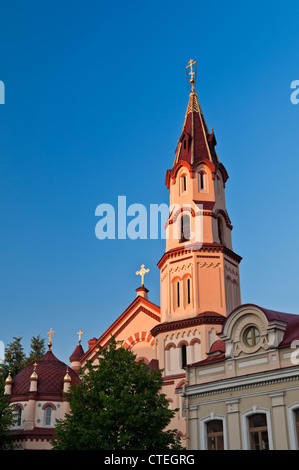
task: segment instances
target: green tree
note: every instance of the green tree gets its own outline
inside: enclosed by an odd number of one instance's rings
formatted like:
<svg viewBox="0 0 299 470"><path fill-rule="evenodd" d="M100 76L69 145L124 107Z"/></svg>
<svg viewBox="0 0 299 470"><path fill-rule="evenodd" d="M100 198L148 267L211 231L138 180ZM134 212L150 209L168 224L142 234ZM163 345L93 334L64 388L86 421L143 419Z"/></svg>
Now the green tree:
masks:
<svg viewBox="0 0 299 470"><path fill-rule="evenodd" d="M181 449L180 443L176 436L176 430L165 430L176 412L168 408L169 403L165 395L161 393L162 375L160 371L152 370L142 361L136 361L136 356L130 351L126 349L112 337L108 347L99 349L99 364L93 365L89 360L86 373L80 372L81 383L77 385L71 385L70 391L66 396L70 404L70 414L66 415L64 419L58 421L56 427L56 438L52 443L55 450L148 450Z"/></svg>
<svg viewBox="0 0 299 470"><path fill-rule="evenodd" d="M25 355L23 347L21 343L22 337L13 337L13 341L6 346L5 351L5 356L3 364L1 364L0 369L0 380L4 381L10 372L11 376L13 377L24 367L26 355Z"/></svg>
<svg viewBox="0 0 299 470"><path fill-rule="evenodd" d="M21 343L22 337L13 337L13 341L7 344L7 346L5 349L5 353L4 362L0 366L0 386L1 384L0 393L3 387L2 385L9 374L14 378L20 370L30 363L33 363L45 354L45 340L40 338L40 335L36 336L33 336L31 340L31 350L27 358Z"/></svg>
<svg viewBox="0 0 299 470"><path fill-rule="evenodd" d="M26 365L33 363L42 357L45 353L46 352L45 347L45 339L41 338L39 334L37 337L33 336L31 340L31 347L29 355L25 360L24 363Z"/></svg>
<svg viewBox="0 0 299 470"><path fill-rule="evenodd" d="M8 398L5 394L0 394L0 450L12 449L12 436L9 432L9 429L13 424L15 418L11 406L10 408Z"/></svg>

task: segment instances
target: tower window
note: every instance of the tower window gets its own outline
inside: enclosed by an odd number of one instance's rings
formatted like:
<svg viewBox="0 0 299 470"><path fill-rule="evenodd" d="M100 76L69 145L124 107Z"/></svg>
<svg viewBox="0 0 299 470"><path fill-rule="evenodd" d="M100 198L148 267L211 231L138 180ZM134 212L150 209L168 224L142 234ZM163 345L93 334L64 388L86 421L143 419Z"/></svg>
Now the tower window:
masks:
<svg viewBox="0 0 299 470"><path fill-rule="evenodd" d="M187 364L187 349L186 344L183 344L181 347L181 368L184 368Z"/></svg>
<svg viewBox="0 0 299 470"><path fill-rule="evenodd" d="M186 139L184 139L184 143L183 146L184 144L184 149L186 149Z"/></svg>
<svg viewBox="0 0 299 470"><path fill-rule="evenodd" d="M223 235L223 225L222 221L220 217L219 216L217 220L218 228L218 234L219 242L220 244L224 244Z"/></svg>
<svg viewBox="0 0 299 470"><path fill-rule="evenodd" d="M180 307L180 284L178 280L177 285L177 307Z"/></svg>
<svg viewBox="0 0 299 470"><path fill-rule="evenodd" d="M191 300L191 288L190 290L191 286L190 283L191 281L189 277L187 280L187 303L190 304Z"/></svg>
<svg viewBox="0 0 299 470"><path fill-rule="evenodd" d="M186 192L187 188L187 177L184 173L182 176L181 174L180 181L180 192L181 194L185 192Z"/></svg>
<svg viewBox="0 0 299 470"><path fill-rule="evenodd" d="M206 191L207 187L207 173L206 175L205 171L200 171L198 176L199 178L198 183L199 189L199 191Z"/></svg>
<svg viewBox="0 0 299 470"><path fill-rule="evenodd" d="M190 217L187 215L183 215L181 218L181 237L180 241L185 241L190 240Z"/></svg>

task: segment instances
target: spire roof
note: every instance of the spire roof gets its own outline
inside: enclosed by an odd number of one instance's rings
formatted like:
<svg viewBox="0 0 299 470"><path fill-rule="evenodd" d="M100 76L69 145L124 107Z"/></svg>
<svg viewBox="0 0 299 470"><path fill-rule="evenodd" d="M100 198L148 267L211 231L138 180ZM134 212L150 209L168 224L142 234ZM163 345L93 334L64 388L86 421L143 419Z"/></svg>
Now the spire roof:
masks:
<svg viewBox="0 0 299 470"><path fill-rule="evenodd" d="M217 165L219 162L215 148L216 144L216 140L213 129L210 133L200 106L196 92L193 90L190 94L182 131L176 150L174 166L180 161L186 161L192 166L198 163L202 160L207 160Z"/></svg>
<svg viewBox="0 0 299 470"><path fill-rule="evenodd" d="M84 354L84 352L83 347L82 347L80 342L79 342L69 359L71 363L77 361L79 361Z"/></svg>

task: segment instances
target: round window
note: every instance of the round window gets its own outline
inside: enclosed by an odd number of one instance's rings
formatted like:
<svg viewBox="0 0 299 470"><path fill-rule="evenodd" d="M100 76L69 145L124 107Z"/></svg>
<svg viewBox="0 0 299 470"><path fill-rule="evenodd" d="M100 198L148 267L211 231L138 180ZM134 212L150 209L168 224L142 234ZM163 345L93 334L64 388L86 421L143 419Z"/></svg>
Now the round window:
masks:
<svg viewBox="0 0 299 470"><path fill-rule="evenodd" d="M257 345L260 339L260 333L258 329L254 326L249 326L251 327L246 328L244 332L243 339L246 345L250 347Z"/></svg>

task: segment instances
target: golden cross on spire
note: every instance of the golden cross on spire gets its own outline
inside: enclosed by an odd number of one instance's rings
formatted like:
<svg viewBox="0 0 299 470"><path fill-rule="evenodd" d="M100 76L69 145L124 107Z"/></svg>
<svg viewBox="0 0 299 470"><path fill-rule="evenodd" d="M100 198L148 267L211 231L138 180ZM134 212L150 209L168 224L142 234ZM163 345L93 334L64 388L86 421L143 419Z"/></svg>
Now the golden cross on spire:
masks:
<svg viewBox="0 0 299 470"><path fill-rule="evenodd" d="M51 348L52 344L52 335L55 333L52 329L52 327L48 333L47 333L49 336L49 341L48 345L49 349Z"/></svg>
<svg viewBox="0 0 299 470"><path fill-rule="evenodd" d="M142 263L140 271L138 271L137 270L136 275L140 275L141 277L141 286L144 286L144 275L150 271L149 269L145 269L145 265L143 264Z"/></svg>
<svg viewBox="0 0 299 470"><path fill-rule="evenodd" d="M195 81L194 77L195 73L193 70L193 65L197 64L195 63L197 62L191 59L188 63L187 67L186 68L187 70L190 66L190 71L189 73L191 77L190 82L192 86L192 92L194 92L194 87Z"/></svg>
<svg viewBox="0 0 299 470"><path fill-rule="evenodd" d="M79 345L81 342L81 337L83 333L81 330L81 329L77 332L79 339Z"/></svg>

